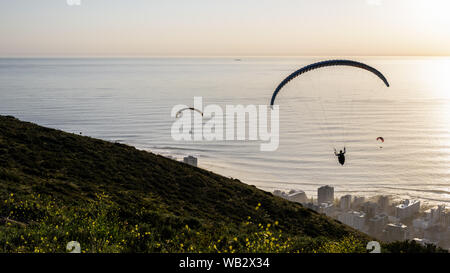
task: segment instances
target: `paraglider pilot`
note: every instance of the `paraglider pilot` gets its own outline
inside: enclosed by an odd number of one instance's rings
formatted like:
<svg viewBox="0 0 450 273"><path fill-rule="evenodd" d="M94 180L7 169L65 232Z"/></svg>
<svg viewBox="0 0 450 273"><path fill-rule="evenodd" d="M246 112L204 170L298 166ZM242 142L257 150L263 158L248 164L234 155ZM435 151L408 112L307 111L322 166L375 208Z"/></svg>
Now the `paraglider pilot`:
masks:
<svg viewBox="0 0 450 273"><path fill-rule="evenodd" d="M339 163L343 166L345 162L345 157L346 149L344 146L344 151L340 150L340 151L338 154L335 148L334 150L334 153L338 158Z"/></svg>

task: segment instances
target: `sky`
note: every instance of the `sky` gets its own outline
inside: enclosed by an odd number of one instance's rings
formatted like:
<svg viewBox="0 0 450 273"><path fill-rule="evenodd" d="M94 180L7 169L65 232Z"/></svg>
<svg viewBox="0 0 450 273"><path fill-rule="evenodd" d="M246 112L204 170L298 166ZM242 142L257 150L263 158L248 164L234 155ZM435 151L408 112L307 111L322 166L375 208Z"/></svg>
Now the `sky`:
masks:
<svg viewBox="0 0 450 273"><path fill-rule="evenodd" d="M31 56L244 56L408 56L450 56L450 1L442 0L160 0L0 0L0 57ZM81 1L80 5L68 5L72 2Z"/></svg>

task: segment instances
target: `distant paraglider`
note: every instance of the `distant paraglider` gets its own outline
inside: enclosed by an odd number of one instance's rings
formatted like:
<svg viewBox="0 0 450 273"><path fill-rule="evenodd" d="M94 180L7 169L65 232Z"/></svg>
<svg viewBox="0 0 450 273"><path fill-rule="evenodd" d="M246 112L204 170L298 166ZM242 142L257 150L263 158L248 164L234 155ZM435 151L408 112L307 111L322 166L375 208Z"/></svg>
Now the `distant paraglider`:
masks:
<svg viewBox="0 0 450 273"><path fill-rule="evenodd" d="M188 110L190 111L194 111L199 113L203 118L203 112L193 107L186 107L188 108L184 108L180 110L176 113L176 118L180 118L182 116L183 112ZM192 129L191 131L190 129L189 134L191 134L192 136L193 132Z"/></svg>
<svg viewBox="0 0 450 273"><path fill-rule="evenodd" d="M180 110L176 113L176 118L180 118L181 117L183 112L187 110L195 111L199 113L203 116L203 112L201 112L201 111L197 109L192 107L187 107L189 108L184 108Z"/></svg>
<svg viewBox="0 0 450 273"><path fill-rule="evenodd" d="M346 149L344 146L344 151L340 150L340 151L338 154L335 148L334 150L334 153L338 158L339 163L343 166L345 162L345 157Z"/></svg>
<svg viewBox="0 0 450 273"><path fill-rule="evenodd" d="M384 148L381 146L382 142L383 144L384 142L385 141L383 137L377 137L376 140L379 144L380 143L380 148Z"/></svg>

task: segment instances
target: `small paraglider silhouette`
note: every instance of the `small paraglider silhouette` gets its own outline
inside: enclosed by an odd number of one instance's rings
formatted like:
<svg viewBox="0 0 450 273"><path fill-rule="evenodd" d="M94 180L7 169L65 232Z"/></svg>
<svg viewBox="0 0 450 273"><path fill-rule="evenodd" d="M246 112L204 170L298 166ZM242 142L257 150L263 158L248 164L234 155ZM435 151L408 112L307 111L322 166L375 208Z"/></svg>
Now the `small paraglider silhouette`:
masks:
<svg viewBox="0 0 450 273"><path fill-rule="evenodd" d="M184 108L180 110L176 113L176 118L180 118L182 116L183 112L184 111L188 110L192 111L196 111L197 112L203 117L203 112L193 107L186 107L188 108ZM191 129L189 132L190 136L191 134L192 136L193 132Z"/></svg>
<svg viewBox="0 0 450 273"><path fill-rule="evenodd" d="M383 137L378 137L377 136L376 141L380 143L380 148L379 146L380 149L384 147L381 146L382 142L383 144L384 142L385 141Z"/></svg>
<svg viewBox="0 0 450 273"><path fill-rule="evenodd" d="M340 150L340 151L338 154L335 148L334 150L334 153L338 158L339 163L343 166L345 162L345 159L346 147L344 147L344 151Z"/></svg>

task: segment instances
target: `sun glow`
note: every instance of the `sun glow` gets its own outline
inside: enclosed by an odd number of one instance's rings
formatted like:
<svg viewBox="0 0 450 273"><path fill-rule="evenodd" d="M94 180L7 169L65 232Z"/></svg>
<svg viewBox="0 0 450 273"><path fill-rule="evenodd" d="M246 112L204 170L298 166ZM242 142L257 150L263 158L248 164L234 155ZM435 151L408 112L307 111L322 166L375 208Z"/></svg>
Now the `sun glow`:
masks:
<svg viewBox="0 0 450 273"><path fill-rule="evenodd" d="M450 58L447 58L439 60L434 60L430 63L422 67L422 69L420 73L423 81L427 84L426 92L431 96L435 98L446 99L450 99Z"/></svg>
<svg viewBox="0 0 450 273"><path fill-rule="evenodd" d="M450 99L450 62L448 62L444 65L439 66L432 72L434 72L432 77L430 74L430 79L434 81L433 86L435 86L435 90L436 94L439 98Z"/></svg>

